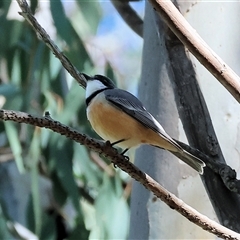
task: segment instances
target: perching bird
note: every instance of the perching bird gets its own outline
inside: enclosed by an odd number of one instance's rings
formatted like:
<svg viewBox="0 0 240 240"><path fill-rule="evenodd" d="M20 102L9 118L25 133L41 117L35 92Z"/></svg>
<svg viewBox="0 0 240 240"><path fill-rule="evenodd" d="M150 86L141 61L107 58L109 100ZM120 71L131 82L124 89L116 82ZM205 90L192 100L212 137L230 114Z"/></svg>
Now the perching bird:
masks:
<svg viewBox="0 0 240 240"><path fill-rule="evenodd" d="M96 75L92 77L85 74L82 75L87 79L86 93L87 117L96 133L105 140L108 140L112 143L124 149L124 153L130 148L143 144L147 144L165 149L172 153L176 153L178 157L201 174L202 174L205 163L185 150L173 139L168 135L160 124L145 108L140 101L140 100L130 93L121 89L118 89L110 79L101 75Z"/></svg>

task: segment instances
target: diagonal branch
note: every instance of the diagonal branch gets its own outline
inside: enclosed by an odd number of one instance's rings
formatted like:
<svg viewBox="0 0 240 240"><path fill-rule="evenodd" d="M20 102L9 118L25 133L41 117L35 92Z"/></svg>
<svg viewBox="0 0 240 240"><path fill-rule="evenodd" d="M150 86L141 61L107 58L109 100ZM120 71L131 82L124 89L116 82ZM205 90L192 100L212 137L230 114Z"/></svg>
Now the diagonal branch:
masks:
<svg viewBox="0 0 240 240"><path fill-rule="evenodd" d="M133 10L128 1L116 0L111 0L111 1L115 8L118 12L122 18L132 30L142 38L143 36L143 21L134 10Z"/></svg>
<svg viewBox="0 0 240 240"><path fill-rule="evenodd" d="M240 79L238 75L215 53L211 49L196 32L185 19L174 5L170 0L148 0L153 5L154 9L158 12L160 16L172 31L179 39L199 61L202 65L206 67L217 79L232 95L240 104Z"/></svg>
<svg viewBox="0 0 240 240"><path fill-rule="evenodd" d="M224 184L229 190L238 194L240 194L240 181L236 178L237 176L236 171L229 166L225 163L223 163L215 161L211 158L202 152L190 146L175 139L174 139L176 142L190 153L196 156L204 161L207 167L208 167L219 176L220 176ZM178 157L178 153L172 153L175 155ZM213 178L212 173L211 176Z"/></svg>
<svg viewBox="0 0 240 240"><path fill-rule="evenodd" d="M226 239L233 239L235 240L240 239L240 235L230 229L226 228L201 214L178 198L176 196L165 189L158 183L153 179L130 162L126 160L124 156L118 153L116 149L112 147L109 142L104 143L101 141L90 138L87 136L78 132L75 130L52 119L49 114L46 113L44 117L37 117L27 113L14 111L10 110L5 110L1 109L0 112L0 119L4 121L12 121L20 123L25 123L31 125L49 129L64 136L84 145L89 148L100 154L102 154L109 159L121 169L130 175L134 179L139 182L160 199L167 204L170 208L174 209L189 220L199 226L203 229L221 238Z"/></svg>
<svg viewBox="0 0 240 240"><path fill-rule="evenodd" d="M63 66L78 83L84 88L86 87L86 81L83 75L80 73L78 71L69 60L60 50L56 44L52 41L50 37L47 33L44 28L43 29L39 23L38 23L36 19L32 14L30 9L26 1L24 0L17 0L18 3L22 11L22 12L18 13L25 18L33 28L35 31L37 35L37 37L45 43L53 53L61 62Z"/></svg>

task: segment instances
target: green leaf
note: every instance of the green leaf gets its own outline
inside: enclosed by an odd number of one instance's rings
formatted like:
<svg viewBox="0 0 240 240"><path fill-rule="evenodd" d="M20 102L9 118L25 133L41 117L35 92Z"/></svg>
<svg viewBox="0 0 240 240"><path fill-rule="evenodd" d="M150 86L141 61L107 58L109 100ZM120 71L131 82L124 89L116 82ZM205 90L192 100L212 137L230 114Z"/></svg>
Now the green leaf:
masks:
<svg viewBox="0 0 240 240"><path fill-rule="evenodd" d="M44 213L43 214L43 220L42 218L43 224L41 234L39 239L54 240L57 239L56 236L56 223L54 217L55 216L49 216L48 214Z"/></svg>
<svg viewBox="0 0 240 240"><path fill-rule="evenodd" d="M9 51L14 51L14 49L12 47L16 46L18 42L19 42L22 35L22 23L18 21L14 20L7 20L1 16L0 19L0 38L1 42L0 51L1 55L5 55L9 54Z"/></svg>
<svg viewBox="0 0 240 240"><path fill-rule="evenodd" d="M88 24L88 31L89 31L93 34L95 34L98 28L102 15L101 7L99 1L91 1L87 2L82 0L77 0L78 6L79 4L80 11L77 12L79 12L83 15L83 19L84 19L86 24ZM79 21L75 21L77 25L78 23L79 25ZM76 24L75 29L77 26ZM77 20L79 20L78 18ZM74 19L73 20L74 22Z"/></svg>
<svg viewBox="0 0 240 240"><path fill-rule="evenodd" d="M59 60L50 52L46 49L44 51L44 59L47 59L47 61L44 61L43 64L40 69L41 71L41 88L40 86L42 93L44 93L50 90L55 92L55 87L56 85L60 85L61 79L58 77L63 69L61 64Z"/></svg>
<svg viewBox="0 0 240 240"><path fill-rule="evenodd" d="M38 0L31 0L30 8L32 13L34 14L32 15L34 15L38 5Z"/></svg>
<svg viewBox="0 0 240 240"><path fill-rule="evenodd" d="M55 135L51 139L50 143L51 153L51 159L55 161L55 170L61 184L64 189L68 194L72 201L73 205L78 213L80 213L81 212L80 207L78 190L73 176L72 165L73 151L72 146L72 142L69 140L63 137L59 138L59 136Z"/></svg>
<svg viewBox="0 0 240 240"><path fill-rule="evenodd" d="M85 229L85 227L82 223L78 223L75 228L72 232L71 234L68 238L68 240L70 240L83 239L81 240L89 239L89 231Z"/></svg>
<svg viewBox="0 0 240 240"><path fill-rule="evenodd" d="M11 84L1 84L0 87L0 95L2 95L7 98L10 98L15 96L19 91L19 90L15 85Z"/></svg>
<svg viewBox="0 0 240 240"><path fill-rule="evenodd" d="M128 231L129 221L129 210L126 199L119 195L118 189L116 193L116 186L120 183L116 183L121 180L117 174L115 178L111 178L105 174L104 181L102 187L99 191L99 194L96 200L95 207L96 205L96 214L97 222L102 230L100 238L109 239L126 239Z"/></svg>
<svg viewBox="0 0 240 240"><path fill-rule="evenodd" d="M83 105L85 106L85 91L80 87L79 86L76 81L74 81L65 99L65 105L63 110L59 116L59 120L65 124L67 124L68 125L73 118L73 113L76 113L79 108ZM75 102L74 99L77 99Z"/></svg>
<svg viewBox="0 0 240 240"><path fill-rule="evenodd" d="M73 166L74 172L77 177L81 177L82 176L86 181L87 185L91 188L98 188L100 184L103 174L98 168L92 161L90 161L88 153L85 147L77 143L74 143L74 152L73 161L74 165Z"/></svg>
<svg viewBox="0 0 240 240"><path fill-rule="evenodd" d="M56 0L54 1L50 1L50 8L54 22L55 25L57 29L57 33L69 44L71 44L72 40L71 31L71 26L65 14L63 6L60 0Z"/></svg>
<svg viewBox="0 0 240 240"><path fill-rule="evenodd" d="M72 141L65 138L60 138L56 134L51 138L49 147L51 152L50 157L51 161L54 161L55 167L54 171L59 182L63 189L63 194L67 193L67 196L71 201L78 215L77 224L80 227L82 236L88 235L84 224L82 210L80 204L80 198L78 189L74 179L72 167L73 151L73 146ZM56 183L56 181L53 182Z"/></svg>
<svg viewBox="0 0 240 240"><path fill-rule="evenodd" d="M23 26L21 22L14 20L12 20L8 22L9 26L8 33L6 37L8 37L8 41L7 41L9 45L9 47L13 47L17 45L20 40L21 36L22 36Z"/></svg>
<svg viewBox="0 0 240 240"><path fill-rule="evenodd" d="M13 239L13 237L10 233L8 229L7 222L7 220L3 213L1 205L0 206L0 239Z"/></svg>
<svg viewBox="0 0 240 240"><path fill-rule="evenodd" d="M29 196L29 197L26 209L26 219L27 227L30 231L34 232L35 230L35 217L34 213L33 198L31 193Z"/></svg>
<svg viewBox="0 0 240 240"><path fill-rule="evenodd" d="M86 62L91 63L89 64L93 65L91 59L88 54L82 41L71 24L69 20L66 16L61 2L60 0L56 0L54 1L50 1L50 7L55 26L56 26L57 30L57 32L62 39L66 42L68 46L66 51L65 52L67 56L76 67L82 71ZM79 60L79 56L81 56L81 60Z"/></svg>
<svg viewBox="0 0 240 240"><path fill-rule="evenodd" d="M54 171L51 175L51 180L53 184L53 194L55 199L57 199L57 202L59 206L63 206L66 202L68 197L68 194L64 187L63 188L62 183L61 181L57 175L56 171Z"/></svg>
<svg viewBox="0 0 240 240"><path fill-rule="evenodd" d="M13 62L12 63L10 74L11 81L14 85L19 86L20 86L21 82L20 83L21 79L21 76L20 78L21 72L21 67L20 52L18 52L16 51L13 56L9 56L12 58L8 60Z"/></svg>
<svg viewBox="0 0 240 240"><path fill-rule="evenodd" d="M6 15L8 12L11 2L12 1L6 0L1 0L0 3L0 9L2 9L3 13Z"/></svg>
<svg viewBox="0 0 240 240"><path fill-rule="evenodd" d="M6 100L7 100L4 104L4 108L14 110L21 110L23 102L23 97L21 92L16 92L16 95L15 93L14 97L9 96Z"/></svg>
<svg viewBox="0 0 240 240"><path fill-rule="evenodd" d="M53 116L53 117L57 115L58 107L58 102L57 102L53 92L49 91L45 91L43 94L45 98L45 109L50 112L51 116Z"/></svg>
<svg viewBox="0 0 240 240"><path fill-rule="evenodd" d="M38 235L40 234L42 225L42 219L41 208L40 199L41 199L39 191L39 181L38 164L38 160L40 156L40 138L39 133L36 129L29 149L29 153L28 158L30 162L31 170L31 187L33 203L34 220L35 224L34 232Z"/></svg>
<svg viewBox="0 0 240 240"><path fill-rule="evenodd" d="M22 157L22 149L21 144L19 138L18 132L15 124L11 122L4 122L5 128L9 143L15 159L18 169L20 173L24 173L25 172L24 165Z"/></svg>

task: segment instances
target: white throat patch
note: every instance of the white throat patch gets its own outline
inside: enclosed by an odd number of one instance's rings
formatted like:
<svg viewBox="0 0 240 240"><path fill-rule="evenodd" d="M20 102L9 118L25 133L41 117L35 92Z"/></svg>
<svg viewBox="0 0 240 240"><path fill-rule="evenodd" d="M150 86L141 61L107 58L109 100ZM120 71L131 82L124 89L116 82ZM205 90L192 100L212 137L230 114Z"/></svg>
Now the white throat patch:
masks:
<svg viewBox="0 0 240 240"><path fill-rule="evenodd" d="M95 92L102 89L106 88L106 87L103 83L98 80L91 80L93 81L89 81L87 82L86 93L86 98L87 98L93 94Z"/></svg>

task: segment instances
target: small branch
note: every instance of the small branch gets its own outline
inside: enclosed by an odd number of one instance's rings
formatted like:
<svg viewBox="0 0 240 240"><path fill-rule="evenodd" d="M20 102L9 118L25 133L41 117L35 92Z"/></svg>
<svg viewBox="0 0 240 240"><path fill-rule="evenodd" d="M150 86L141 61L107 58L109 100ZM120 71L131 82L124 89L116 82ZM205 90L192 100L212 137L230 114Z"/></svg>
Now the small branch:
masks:
<svg viewBox="0 0 240 240"><path fill-rule="evenodd" d="M18 3L22 11L22 12L18 13L25 18L30 24L33 28L37 35L37 37L45 43L53 53L61 62L63 66L70 74L74 79L76 79L79 84L84 88L86 87L86 81L83 75L80 73L78 71L72 64L69 60L59 49L51 39L50 37L37 21L35 17L33 16L29 7L26 1L24 0L17 0Z"/></svg>
<svg viewBox="0 0 240 240"><path fill-rule="evenodd" d="M205 162L206 166L208 167L216 173L221 177L224 184L229 190L238 194L240 194L240 180L239 180L235 177L237 177L236 171L229 166L224 163L217 162L213 160L213 159L196 149L190 146L175 139L176 142L186 150L195 156L196 156ZM177 156L178 154L176 153L175 155Z"/></svg>
<svg viewBox="0 0 240 240"><path fill-rule="evenodd" d="M170 0L148 0L153 6L154 8L172 31L179 39L199 61L202 65L206 67L217 79L232 95L240 104L240 79L238 75L225 63L223 61L219 56L211 50L211 49L196 32L185 19L174 5Z"/></svg>
<svg viewBox="0 0 240 240"><path fill-rule="evenodd" d="M96 165L99 169L99 170L103 171L108 174L107 175L112 177L113 175L114 177L115 172L111 166L110 166L106 163L105 162L99 155L94 152L91 152L90 154L90 158Z"/></svg>
<svg viewBox="0 0 240 240"><path fill-rule="evenodd" d="M143 38L143 21L134 10L133 10L128 1L116 0L111 0L111 1L115 8L118 12L122 18L132 30L142 38Z"/></svg>
<svg viewBox="0 0 240 240"><path fill-rule="evenodd" d="M207 106L197 80L193 65L186 51L186 49L182 43L177 37L166 25L156 12L156 21L159 39L161 39L167 50L168 62L168 70L169 78L172 84L178 111L189 145L199 150L211 158L192 152L194 156L196 154L201 159L205 160L207 166L204 170L204 174L201 178L219 221L225 226L237 232L240 232L240 224L239 226L240 216L239 214L240 210L240 197L239 193L240 189L239 182L236 178L236 172L227 166L216 135Z"/></svg>
<svg viewBox="0 0 240 240"><path fill-rule="evenodd" d="M3 110L3 108L0 112L0 119L4 121L12 121L20 123L24 123L29 124L35 126L46 128L51 130L84 145L89 148L100 154L102 154L106 157L111 160L112 163L116 165L131 176L134 179L139 182L144 186L150 191L154 193L157 197L166 203L171 208L177 211L189 220L199 226L203 229L209 232L214 234L219 237L225 239L233 239L235 240L240 239L240 235L229 229L224 227L201 214L186 204L181 200L171 193L165 189L153 179L145 173L139 169L133 164L129 161L127 161L123 155L119 154L117 150L113 148L109 142L104 143L100 141L90 138L83 134L79 133L73 129L54 120L50 116L48 112L45 117L37 117L27 113L8 110Z"/></svg>

